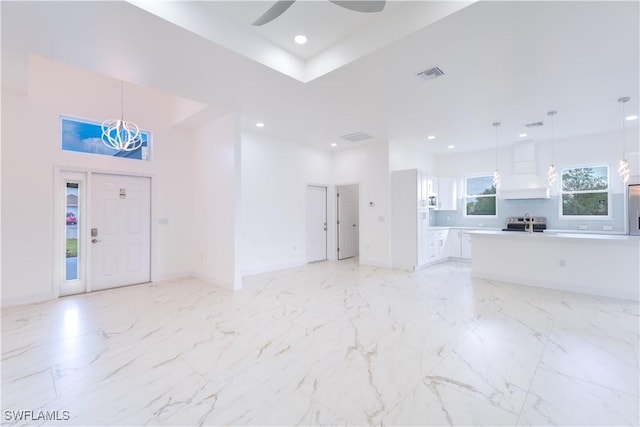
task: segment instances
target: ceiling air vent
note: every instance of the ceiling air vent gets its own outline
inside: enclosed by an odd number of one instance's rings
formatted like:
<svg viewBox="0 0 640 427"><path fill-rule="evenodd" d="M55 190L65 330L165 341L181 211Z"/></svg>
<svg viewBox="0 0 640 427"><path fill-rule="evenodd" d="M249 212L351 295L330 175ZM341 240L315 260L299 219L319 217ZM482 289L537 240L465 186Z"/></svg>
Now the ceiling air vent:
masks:
<svg viewBox="0 0 640 427"><path fill-rule="evenodd" d="M545 124L541 121L537 122L535 122L527 124L524 126L532 128L539 127L543 126Z"/></svg>
<svg viewBox="0 0 640 427"><path fill-rule="evenodd" d="M418 77L423 80L431 80L439 77L445 74L444 73L444 72L437 66L430 69L421 72L417 74Z"/></svg>
<svg viewBox="0 0 640 427"><path fill-rule="evenodd" d="M341 136L341 138L349 141L354 142L361 141L373 138L373 136L367 134L362 132L356 132L354 133L353 133Z"/></svg>

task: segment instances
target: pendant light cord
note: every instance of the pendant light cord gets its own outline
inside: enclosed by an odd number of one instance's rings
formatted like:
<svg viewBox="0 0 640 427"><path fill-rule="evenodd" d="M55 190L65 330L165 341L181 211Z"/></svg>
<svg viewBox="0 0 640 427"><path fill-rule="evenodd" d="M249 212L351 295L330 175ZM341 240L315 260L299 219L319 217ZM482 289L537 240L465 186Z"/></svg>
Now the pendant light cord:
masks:
<svg viewBox="0 0 640 427"><path fill-rule="evenodd" d="M625 149L626 145L625 136L625 105L627 101L623 101L622 104L622 143L623 141L622 148L622 159L625 159Z"/></svg>
<svg viewBox="0 0 640 427"><path fill-rule="evenodd" d="M554 114L551 114L551 132L552 136L551 151L551 163L554 164Z"/></svg>
<svg viewBox="0 0 640 427"><path fill-rule="evenodd" d="M495 128L495 170L498 170L497 166L498 160L498 126L500 126L500 122L496 122L492 124Z"/></svg>
<svg viewBox="0 0 640 427"><path fill-rule="evenodd" d="M124 111L123 104L124 106L123 95L123 81L121 80L121 116L121 120L124 120Z"/></svg>
<svg viewBox="0 0 640 427"><path fill-rule="evenodd" d="M551 143L551 163L553 166L554 162L554 147L555 139L554 118L557 113L558 112L554 110L548 112L548 116L550 117L551 123L551 138L552 136Z"/></svg>

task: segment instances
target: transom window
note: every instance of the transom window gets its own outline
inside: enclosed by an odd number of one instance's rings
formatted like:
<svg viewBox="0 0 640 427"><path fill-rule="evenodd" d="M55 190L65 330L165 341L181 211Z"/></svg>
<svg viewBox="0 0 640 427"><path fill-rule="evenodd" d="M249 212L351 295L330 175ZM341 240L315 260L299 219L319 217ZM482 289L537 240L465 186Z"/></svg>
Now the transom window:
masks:
<svg viewBox="0 0 640 427"><path fill-rule="evenodd" d="M465 178L465 214L468 216L497 216L496 193L496 189L493 184L493 175L485 175L483 176L469 177Z"/></svg>
<svg viewBox="0 0 640 427"><path fill-rule="evenodd" d="M609 216L610 203L609 192L609 170L608 166L588 166L586 167L579 167L562 169L561 174L561 195L562 199L561 210L561 216L580 216L603 217Z"/></svg>
<svg viewBox="0 0 640 427"><path fill-rule="evenodd" d="M102 155L148 161L151 136L150 132L145 131L141 131L141 137L142 145L137 149L133 151L119 151L109 147L102 142L102 128L100 123L92 121L61 116L60 121L62 150L69 151Z"/></svg>

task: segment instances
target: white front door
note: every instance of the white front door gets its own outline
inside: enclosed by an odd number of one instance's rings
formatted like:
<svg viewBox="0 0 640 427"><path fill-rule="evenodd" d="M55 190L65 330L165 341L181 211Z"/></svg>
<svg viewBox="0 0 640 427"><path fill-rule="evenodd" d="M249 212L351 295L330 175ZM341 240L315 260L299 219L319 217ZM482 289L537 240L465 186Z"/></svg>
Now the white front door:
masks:
<svg viewBox="0 0 640 427"><path fill-rule="evenodd" d="M358 228L358 218L359 214L358 203L358 184L352 185L337 186L338 226L338 260L356 256L358 255L358 241L359 237Z"/></svg>
<svg viewBox="0 0 640 427"><path fill-rule="evenodd" d="M150 280L150 178L116 175L94 174L92 178L92 202L90 230L91 260L91 291L147 282Z"/></svg>
<svg viewBox="0 0 640 427"><path fill-rule="evenodd" d="M307 190L307 261L310 262L322 261L327 259L327 187L308 185Z"/></svg>

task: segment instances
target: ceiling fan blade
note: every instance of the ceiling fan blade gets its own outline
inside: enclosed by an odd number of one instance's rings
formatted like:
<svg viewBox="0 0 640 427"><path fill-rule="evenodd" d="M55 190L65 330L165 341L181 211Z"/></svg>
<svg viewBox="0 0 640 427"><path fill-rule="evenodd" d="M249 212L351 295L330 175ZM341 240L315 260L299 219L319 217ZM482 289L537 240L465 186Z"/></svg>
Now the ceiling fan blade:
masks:
<svg viewBox="0 0 640 427"><path fill-rule="evenodd" d="M279 0L252 24L254 26L261 26L265 24L270 22L278 17L288 9L296 0Z"/></svg>
<svg viewBox="0 0 640 427"><path fill-rule="evenodd" d="M373 13L382 11L385 7L385 0L357 1L359 0L329 0L334 4L353 11L367 13Z"/></svg>

